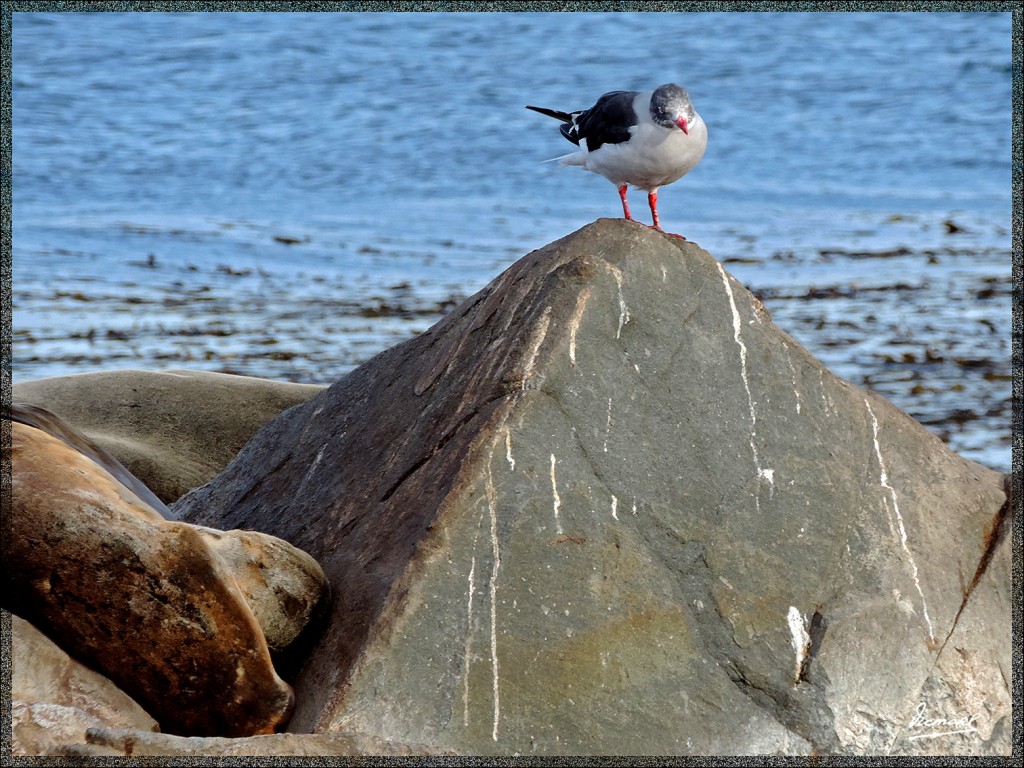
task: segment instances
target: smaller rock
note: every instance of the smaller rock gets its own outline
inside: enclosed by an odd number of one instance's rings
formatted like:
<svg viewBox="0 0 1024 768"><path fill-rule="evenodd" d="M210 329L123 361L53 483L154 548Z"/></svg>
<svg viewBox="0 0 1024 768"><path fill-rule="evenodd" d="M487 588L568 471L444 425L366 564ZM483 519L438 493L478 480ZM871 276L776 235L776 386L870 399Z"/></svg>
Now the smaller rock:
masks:
<svg viewBox="0 0 1024 768"><path fill-rule="evenodd" d="M158 730L158 724L135 701L108 679L78 663L29 623L18 617L6 613L4 623L10 618L11 662L12 755L42 755L59 745L84 741L87 728L105 726L112 728L128 728L149 732Z"/></svg>
<svg viewBox="0 0 1024 768"><path fill-rule="evenodd" d="M223 559L263 631L270 650L279 651L289 646L310 621L317 607L330 591L329 583L317 562L309 555L281 539L254 531L235 530L225 531L195 526L212 550Z"/></svg>

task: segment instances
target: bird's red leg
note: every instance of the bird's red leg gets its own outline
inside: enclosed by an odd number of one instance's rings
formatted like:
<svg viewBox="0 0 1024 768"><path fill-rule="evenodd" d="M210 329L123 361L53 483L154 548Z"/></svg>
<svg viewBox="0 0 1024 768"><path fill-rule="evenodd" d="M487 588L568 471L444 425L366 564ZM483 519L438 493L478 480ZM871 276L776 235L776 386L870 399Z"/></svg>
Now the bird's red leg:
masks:
<svg viewBox="0 0 1024 768"><path fill-rule="evenodd" d="M625 219L631 221L635 221L631 216L626 194L627 192L627 185L624 184L617 188L622 203Z"/></svg>
<svg viewBox="0 0 1024 768"><path fill-rule="evenodd" d="M648 201L652 213L653 223L653 228L659 231L663 231L661 228L657 211L657 190L654 190L648 193Z"/></svg>
<svg viewBox="0 0 1024 768"><path fill-rule="evenodd" d="M664 232L661 227L657 210L657 190L654 190L648 193L648 201L652 213L653 223L652 228L660 232ZM685 240L686 238L681 235L673 233L664 233Z"/></svg>

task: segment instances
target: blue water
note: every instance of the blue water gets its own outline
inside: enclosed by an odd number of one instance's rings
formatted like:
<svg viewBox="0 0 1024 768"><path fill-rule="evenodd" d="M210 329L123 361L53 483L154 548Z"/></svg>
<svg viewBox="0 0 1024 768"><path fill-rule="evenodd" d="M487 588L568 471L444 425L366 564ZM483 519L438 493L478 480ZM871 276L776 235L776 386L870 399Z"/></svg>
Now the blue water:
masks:
<svg viewBox="0 0 1024 768"><path fill-rule="evenodd" d="M378 351L427 327L452 303L476 291L519 256L601 217L622 215L613 185L597 176L540 162L571 150L551 120L522 109L526 103L569 109L587 107L604 91L682 82L709 126L709 147L701 166L659 196L662 223L713 252L746 284L780 298L768 304L779 322L843 376L878 389L927 423L960 408L989 415L944 435L957 449L994 465L1009 465L1010 267L1011 77L1010 14L850 14L17 14L13 16L14 379L18 380L111 367L199 367L298 380L330 382ZM1003 367L973 390L956 390L959 403L926 404L906 387L886 388L886 343L908 329L915 345L940 350L962 342ZM911 310L897 293L866 310L849 301L834 319L821 307L786 299L787 288L913 281L927 265ZM875 253L900 247L913 253L897 259L832 257L832 250ZM947 384L963 371L917 372L916 384L935 390L933 374ZM976 344L957 329L970 311L981 324ZM851 314L859 329L849 343L833 345ZM633 211L646 214L642 194L635 193ZM979 303L975 297L995 284L994 295ZM868 316L890 323L872 329Z"/></svg>
<svg viewBox="0 0 1024 768"><path fill-rule="evenodd" d="M569 108L587 106L606 89L646 87L673 79L686 84L710 127L711 147L701 170L663 198L666 214L700 239L703 221L728 204L787 200L789 205L846 209L966 209L1008 213L1010 176L1010 14L14 14L15 189L19 218L64 214L165 214L268 219L342 229L355 225L401 228L423 221L487 241L531 234L505 218L528 218L548 236L618 208L606 181L536 164L569 148L545 120L521 108L527 101Z"/></svg>

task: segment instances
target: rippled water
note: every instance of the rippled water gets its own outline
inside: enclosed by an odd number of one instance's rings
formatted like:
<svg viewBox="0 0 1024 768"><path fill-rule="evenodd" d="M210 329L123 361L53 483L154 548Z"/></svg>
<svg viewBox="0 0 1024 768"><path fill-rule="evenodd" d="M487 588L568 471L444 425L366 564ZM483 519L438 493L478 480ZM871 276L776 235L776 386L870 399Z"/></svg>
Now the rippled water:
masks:
<svg viewBox="0 0 1024 768"><path fill-rule="evenodd" d="M775 319L837 373L884 394L971 457L1005 470L1010 464L1010 15L997 14L13 14L14 378L18 380L105 368L191 367L328 383L385 347L420 331L523 254L602 216L621 215L613 185L596 176L539 162L569 151L554 122L522 109L528 103L571 109L588 106L605 90L685 83L710 129L709 151L696 171L661 193L662 221L709 250L764 300Z"/></svg>

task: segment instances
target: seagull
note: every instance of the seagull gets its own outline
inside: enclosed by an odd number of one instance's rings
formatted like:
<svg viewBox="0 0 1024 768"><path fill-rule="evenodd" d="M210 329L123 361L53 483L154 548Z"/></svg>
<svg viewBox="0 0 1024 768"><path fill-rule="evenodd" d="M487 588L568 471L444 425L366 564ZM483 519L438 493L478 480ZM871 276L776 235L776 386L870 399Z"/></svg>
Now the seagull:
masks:
<svg viewBox="0 0 1024 768"><path fill-rule="evenodd" d="M655 231L662 231L657 210L657 194L659 188L677 181L694 168L703 157L707 144L707 127L693 106L686 89L670 82L649 91L616 91L604 93L590 109L568 112L532 106L525 108L561 120L560 132L566 139L580 147L579 151L553 159L563 166L576 166L601 175L617 186L626 220L633 221L626 196L628 185L647 191Z"/></svg>

